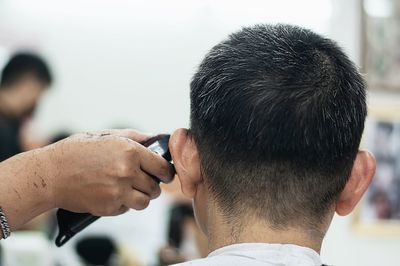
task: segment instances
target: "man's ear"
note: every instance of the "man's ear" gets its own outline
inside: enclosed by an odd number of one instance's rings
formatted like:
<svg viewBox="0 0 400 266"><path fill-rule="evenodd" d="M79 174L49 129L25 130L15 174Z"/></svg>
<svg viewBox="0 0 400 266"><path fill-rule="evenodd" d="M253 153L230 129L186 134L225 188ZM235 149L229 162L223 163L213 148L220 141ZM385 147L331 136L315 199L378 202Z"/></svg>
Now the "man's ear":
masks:
<svg viewBox="0 0 400 266"><path fill-rule="evenodd" d="M197 185L203 181L201 174L200 165L200 159L199 159L197 147L192 137L187 129L181 129L176 130L171 136L169 143L169 147L173 162L174 162L176 173L180 181L183 194L188 197L194 198L197 190Z"/></svg>
<svg viewBox="0 0 400 266"><path fill-rule="evenodd" d="M347 182L336 203L336 213L342 216L348 215L352 211L363 195L367 189L372 180L373 176L375 175L376 163L375 159L371 153L367 151L359 151L357 155L352 169L351 174Z"/></svg>

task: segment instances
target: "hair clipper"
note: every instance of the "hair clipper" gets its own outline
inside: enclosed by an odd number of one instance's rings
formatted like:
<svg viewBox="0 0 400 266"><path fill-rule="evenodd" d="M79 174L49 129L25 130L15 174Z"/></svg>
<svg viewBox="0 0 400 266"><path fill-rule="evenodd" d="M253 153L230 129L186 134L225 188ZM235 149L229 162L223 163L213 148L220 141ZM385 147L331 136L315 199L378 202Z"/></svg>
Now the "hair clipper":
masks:
<svg viewBox="0 0 400 266"><path fill-rule="evenodd" d="M76 213L62 209L58 209L57 214L57 218L59 230L58 235L55 240L56 247L60 247L63 245L70 239L75 235L100 218L100 216L95 216L91 214L87 213ZM160 155L164 158L171 163L171 167L174 168L171 162L171 157L168 146L170 135L164 134L153 137L141 144L156 153ZM159 182L161 181L157 177L153 177Z"/></svg>

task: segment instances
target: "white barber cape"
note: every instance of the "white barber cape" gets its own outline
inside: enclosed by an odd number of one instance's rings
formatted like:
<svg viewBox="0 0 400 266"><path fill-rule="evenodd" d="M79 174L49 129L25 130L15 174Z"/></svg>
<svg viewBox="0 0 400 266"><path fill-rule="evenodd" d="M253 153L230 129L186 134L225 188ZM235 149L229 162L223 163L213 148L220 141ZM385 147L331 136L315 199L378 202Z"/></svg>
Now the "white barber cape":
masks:
<svg viewBox="0 0 400 266"><path fill-rule="evenodd" d="M223 247L212 252L205 258L174 265L177 266L225 266L245 266L249 265L254 266L321 266L322 264L319 254L312 249L290 244L275 244L253 243L246 243L242 244L236 244Z"/></svg>

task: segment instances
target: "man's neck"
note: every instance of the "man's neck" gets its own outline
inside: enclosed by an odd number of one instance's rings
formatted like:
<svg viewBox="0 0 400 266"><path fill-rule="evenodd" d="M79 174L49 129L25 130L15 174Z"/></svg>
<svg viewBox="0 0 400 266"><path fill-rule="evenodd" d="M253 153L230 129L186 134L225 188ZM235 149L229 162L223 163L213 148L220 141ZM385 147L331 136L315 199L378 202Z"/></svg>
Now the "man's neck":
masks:
<svg viewBox="0 0 400 266"><path fill-rule="evenodd" d="M292 244L310 248L319 253L324 235L321 231L313 230L308 231L304 229L289 227L281 230L272 228L267 222L255 219L248 216L243 220L246 222L228 222L220 215L210 215L207 228L208 230L209 251L211 252L224 246L241 243L257 243L280 244Z"/></svg>

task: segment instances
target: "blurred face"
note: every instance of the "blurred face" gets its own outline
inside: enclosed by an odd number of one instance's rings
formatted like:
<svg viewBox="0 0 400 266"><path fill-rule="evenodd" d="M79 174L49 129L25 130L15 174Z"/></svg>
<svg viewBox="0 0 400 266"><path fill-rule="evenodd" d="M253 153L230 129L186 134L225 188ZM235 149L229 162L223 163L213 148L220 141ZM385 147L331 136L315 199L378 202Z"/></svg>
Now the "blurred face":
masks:
<svg viewBox="0 0 400 266"><path fill-rule="evenodd" d="M43 93L47 87L47 85L40 81L32 77L26 77L17 83L13 89L14 93L15 102L14 111L15 117L19 119L23 119L32 115Z"/></svg>

